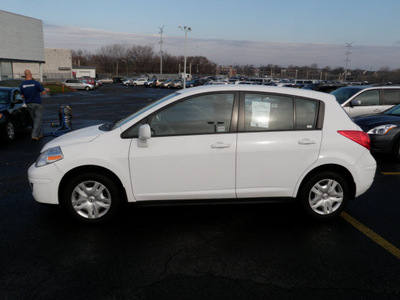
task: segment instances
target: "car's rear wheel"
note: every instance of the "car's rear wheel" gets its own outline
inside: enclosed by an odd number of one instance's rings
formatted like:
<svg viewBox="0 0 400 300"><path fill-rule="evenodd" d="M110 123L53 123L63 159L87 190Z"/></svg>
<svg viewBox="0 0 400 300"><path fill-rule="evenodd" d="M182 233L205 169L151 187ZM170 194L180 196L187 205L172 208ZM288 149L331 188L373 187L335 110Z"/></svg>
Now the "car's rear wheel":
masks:
<svg viewBox="0 0 400 300"><path fill-rule="evenodd" d="M114 182L104 175L95 173L85 173L77 176L71 179L66 185L64 189L61 193L60 203L67 213L75 219L89 223L95 223L107 221L114 217L117 213L120 202L120 194L118 189Z"/></svg>
<svg viewBox="0 0 400 300"><path fill-rule="evenodd" d="M300 200L305 210L311 217L322 220L328 220L333 218L340 214L346 206L349 198L349 187L342 175L334 172L325 171L314 175L307 179L300 192L299 195Z"/></svg>

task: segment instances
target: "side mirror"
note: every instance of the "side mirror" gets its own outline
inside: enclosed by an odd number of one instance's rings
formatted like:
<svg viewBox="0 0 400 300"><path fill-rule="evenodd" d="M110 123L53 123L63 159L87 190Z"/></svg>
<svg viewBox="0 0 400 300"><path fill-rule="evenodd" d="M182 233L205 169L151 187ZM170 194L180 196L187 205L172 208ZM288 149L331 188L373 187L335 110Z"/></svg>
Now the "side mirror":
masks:
<svg viewBox="0 0 400 300"><path fill-rule="evenodd" d="M151 128L149 124L144 124L139 127L138 140L137 139L138 147L141 148L148 148L148 141L151 137Z"/></svg>
<svg viewBox="0 0 400 300"><path fill-rule="evenodd" d="M149 124L145 124L139 127L139 133L138 135L139 139L144 141L150 139L151 137L151 129Z"/></svg>
<svg viewBox="0 0 400 300"><path fill-rule="evenodd" d="M355 99L351 101L351 105L352 107L357 106L361 106L362 104L361 100L359 100Z"/></svg>

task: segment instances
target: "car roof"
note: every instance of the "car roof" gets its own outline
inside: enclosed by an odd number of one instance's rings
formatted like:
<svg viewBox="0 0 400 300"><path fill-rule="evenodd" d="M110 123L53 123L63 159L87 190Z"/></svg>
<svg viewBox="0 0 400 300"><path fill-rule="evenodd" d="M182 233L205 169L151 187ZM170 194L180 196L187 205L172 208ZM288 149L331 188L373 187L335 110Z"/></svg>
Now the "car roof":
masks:
<svg viewBox="0 0 400 300"><path fill-rule="evenodd" d="M4 87L0 86L0 89L3 90L11 91L15 90L19 90L19 88L17 87Z"/></svg>
<svg viewBox="0 0 400 300"><path fill-rule="evenodd" d="M252 92L275 93L284 94L298 96L300 97L324 99L330 98L335 99L335 97L329 94L311 90L298 89L286 87L282 87L261 85L246 85L227 84L223 85L208 85L190 88L184 89L177 92L183 95L187 95L196 94L200 92L219 92L228 91L237 92L241 91L246 92Z"/></svg>

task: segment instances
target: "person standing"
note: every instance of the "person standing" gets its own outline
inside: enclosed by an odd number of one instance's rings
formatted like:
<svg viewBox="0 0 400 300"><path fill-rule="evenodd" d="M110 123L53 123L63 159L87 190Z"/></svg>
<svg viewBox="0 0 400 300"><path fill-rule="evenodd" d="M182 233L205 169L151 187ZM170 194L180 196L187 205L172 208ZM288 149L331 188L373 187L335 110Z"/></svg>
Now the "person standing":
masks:
<svg viewBox="0 0 400 300"><path fill-rule="evenodd" d="M46 91L43 86L32 78L31 70L25 70L25 80L21 83L20 87L20 91L21 95L25 100L26 105L33 122L33 126L31 136L32 140L37 141L43 137L42 130L42 122L43 108L41 98L41 94L46 94Z"/></svg>

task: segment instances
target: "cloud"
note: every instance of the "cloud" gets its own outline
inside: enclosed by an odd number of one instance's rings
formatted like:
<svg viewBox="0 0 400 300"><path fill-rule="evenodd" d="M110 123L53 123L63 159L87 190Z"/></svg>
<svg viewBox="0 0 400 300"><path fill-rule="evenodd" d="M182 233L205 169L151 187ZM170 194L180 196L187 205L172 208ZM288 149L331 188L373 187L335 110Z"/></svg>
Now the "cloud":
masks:
<svg viewBox="0 0 400 300"><path fill-rule="evenodd" d="M246 64L260 65L275 64L283 66L295 65L302 66L316 64L320 67L329 66L333 68L345 66L346 50L345 45L314 43L294 43L226 40L216 39L198 39L189 33L187 44L187 56L193 56L197 55L203 56L221 65ZM159 51L160 36L156 34L151 35L131 33L121 33L85 28L68 27L48 24L44 24L45 48L64 48L76 50L83 49L93 52L108 44L130 44L148 46L152 46L155 52ZM358 46L353 44L350 57L349 68L357 68L369 70L377 70L386 66L392 69L400 69L400 47ZM170 36L163 35L163 51L175 55L184 55L184 37Z"/></svg>

